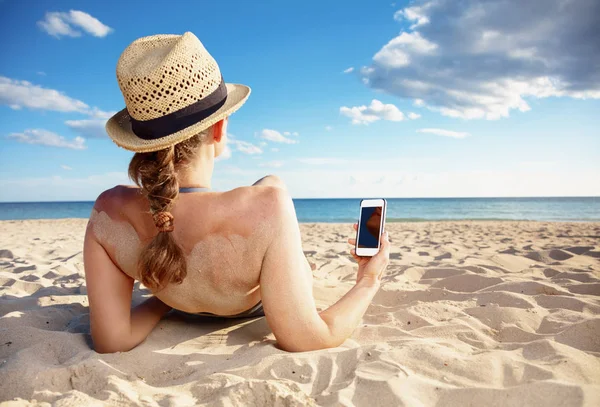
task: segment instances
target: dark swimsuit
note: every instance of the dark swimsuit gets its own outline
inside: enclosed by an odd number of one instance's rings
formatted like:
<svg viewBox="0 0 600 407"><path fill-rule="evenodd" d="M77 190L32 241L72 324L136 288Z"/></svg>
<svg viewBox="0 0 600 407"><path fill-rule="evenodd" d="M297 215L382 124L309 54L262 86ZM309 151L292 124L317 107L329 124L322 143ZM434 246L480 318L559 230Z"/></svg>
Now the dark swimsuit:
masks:
<svg viewBox="0 0 600 407"><path fill-rule="evenodd" d="M219 315L207 312L203 312L195 313L194 315L206 316L207 317L230 318L241 318L258 317L265 316L261 300L259 303L254 306L250 309L234 315ZM202 192L207 192L211 189L202 187L185 187L179 188L179 193Z"/></svg>

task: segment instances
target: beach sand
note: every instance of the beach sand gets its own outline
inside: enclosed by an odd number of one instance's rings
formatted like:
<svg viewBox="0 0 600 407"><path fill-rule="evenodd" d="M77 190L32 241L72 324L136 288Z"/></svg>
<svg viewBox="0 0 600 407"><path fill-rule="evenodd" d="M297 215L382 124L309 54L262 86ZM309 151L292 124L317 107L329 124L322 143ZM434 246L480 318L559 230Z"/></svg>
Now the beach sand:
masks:
<svg viewBox="0 0 600 407"><path fill-rule="evenodd" d="M392 240L391 260L383 284L352 337L339 348L291 354L278 349L264 318L237 320L213 320L170 312L141 345L127 353L97 354L90 347L88 311L83 267L82 246L86 219L53 220L0 221L0 400L10 405L54 403L58 405L233 406L295 406L318 405L394 406L398 405L489 406L530 405L559 406L600 406L600 223L470 222L395 223L387 226ZM352 233L350 225L302 224L305 255L314 267L314 294L320 310L336 302L354 284L356 273L346 240ZM135 305L149 295L136 284Z"/></svg>

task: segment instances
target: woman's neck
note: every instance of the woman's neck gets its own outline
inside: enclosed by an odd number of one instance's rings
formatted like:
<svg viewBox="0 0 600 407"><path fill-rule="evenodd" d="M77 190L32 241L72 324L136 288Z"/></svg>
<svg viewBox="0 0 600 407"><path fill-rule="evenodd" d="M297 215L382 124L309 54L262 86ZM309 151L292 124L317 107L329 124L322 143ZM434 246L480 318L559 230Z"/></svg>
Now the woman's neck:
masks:
<svg viewBox="0 0 600 407"><path fill-rule="evenodd" d="M202 187L211 188L211 183L214 166L214 158L209 155L200 155L191 163L183 166L177 170L177 178L179 187Z"/></svg>

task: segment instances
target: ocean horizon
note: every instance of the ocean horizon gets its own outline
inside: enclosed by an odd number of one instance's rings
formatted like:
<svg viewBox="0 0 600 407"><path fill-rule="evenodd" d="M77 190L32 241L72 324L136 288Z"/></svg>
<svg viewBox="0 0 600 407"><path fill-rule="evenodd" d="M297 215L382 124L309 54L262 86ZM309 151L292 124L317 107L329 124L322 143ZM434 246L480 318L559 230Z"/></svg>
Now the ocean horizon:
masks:
<svg viewBox="0 0 600 407"><path fill-rule="evenodd" d="M600 197L542 197L454 198L388 198L387 222L411 222L465 220L487 220L558 221L591 222L600 221ZM88 218L95 201L51 201L49 202L0 202L0 220L52 219L75 218ZM298 221L302 223L341 223L356 222L361 198L303 198L293 200L296 210Z"/></svg>

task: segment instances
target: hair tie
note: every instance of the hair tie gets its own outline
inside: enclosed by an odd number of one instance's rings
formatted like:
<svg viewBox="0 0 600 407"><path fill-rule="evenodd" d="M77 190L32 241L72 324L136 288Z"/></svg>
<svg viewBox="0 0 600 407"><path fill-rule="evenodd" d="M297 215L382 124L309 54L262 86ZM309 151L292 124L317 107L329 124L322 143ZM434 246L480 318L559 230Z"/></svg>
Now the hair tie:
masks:
<svg viewBox="0 0 600 407"><path fill-rule="evenodd" d="M156 226L159 232L172 232L174 229L173 219L174 219L173 215L169 212L165 211L154 213L153 218Z"/></svg>

